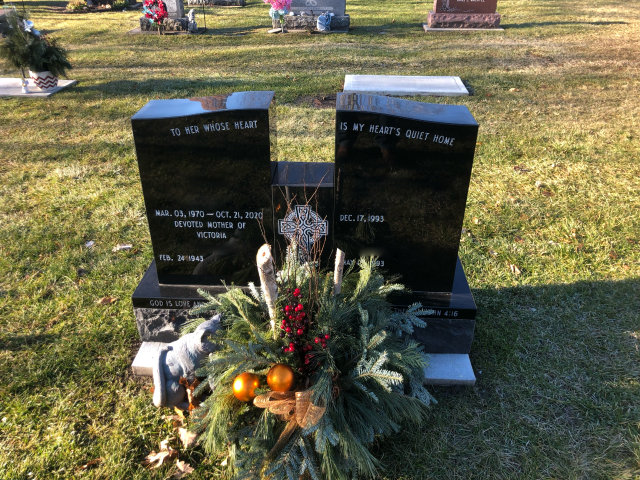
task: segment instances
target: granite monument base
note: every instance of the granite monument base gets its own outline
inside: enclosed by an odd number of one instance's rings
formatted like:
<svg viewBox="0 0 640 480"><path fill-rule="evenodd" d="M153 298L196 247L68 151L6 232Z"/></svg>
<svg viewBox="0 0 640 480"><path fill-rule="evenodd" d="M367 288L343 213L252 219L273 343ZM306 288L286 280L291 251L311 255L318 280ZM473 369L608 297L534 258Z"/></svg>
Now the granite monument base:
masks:
<svg viewBox="0 0 640 480"><path fill-rule="evenodd" d="M477 309L462 266L458 258L452 293L424 292L415 292L407 296L390 297L391 302L399 309L405 308L415 302L420 302L429 313L423 317L427 324L426 328L416 328L412 337L423 345L425 353L469 354L473 339ZM144 342L162 342L169 343L179 338L181 326L188 321L198 317L190 314L189 310L207 301L196 290L203 288L212 293L222 293L226 289L222 286L164 285L159 283L154 260L150 266L132 296L132 302L140 339ZM206 316L213 316L215 312L209 312Z"/></svg>
<svg viewBox="0 0 640 480"><path fill-rule="evenodd" d="M163 32L189 32L189 20L186 16L182 18L167 18L164 22L162 29ZM150 22L145 16L140 17L140 31L143 32L154 31L158 32L158 25Z"/></svg>
<svg viewBox="0 0 640 480"><path fill-rule="evenodd" d="M450 386L475 386L476 378L470 360L469 355L463 354L431 354L427 356L429 364L425 369L425 385ZM137 376L144 376L151 377L153 374L153 364L160 351L168 343L160 342L143 342L138 351L132 364L132 373Z"/></svg>
<svg viewBox="0 0 640 480"><path fill-rule="evenodd" d="M497 13L443 13L430 11L428 16L428 20L426 25L430 28L451 28L464 29L468 28L481 29L495 29L499 28L501 15Z"/></svg>
<svg viewBox="0 0 640 480"><path fill-rule="evenodd" d="M285 29L292 32L303 31L318 32L317 27L317 22L319 15L297 15L293 16L287 15L285 18ZM349 32L350 18L349 14L342 16L333 16L332 18L329 32L321 32L324 33L345 33ZM272 23L274 29L280 29L281 25L279 20L273 20Z"/></svg>
<svg viewBox="0 0 640 480"><path fill-rule="evenodd" d="M170 343L180 338L180 327L188 321L199 317L189 314L189 310L207 301L196 291L202 287L213 293L220 293L225 291L224 287L181 285L161 285L158 280L155 262L153 260L132 296L132 302L136 319L136 323L140 338L144 342L161 342ZM212 316L213 313L207 315Z"/></svg>
<svg viewBox="0 0 640 480"><path fill-rule="evenodd" d="M390 298L391 302L399 308L403 308L416 302L420 302L429 313L425 316L421 317L427 324L425 328L416 327L412 336L416 341L422 344L426 353L433 354L470 354L474 333L477 308L471 292L461 262L457 259L453 286L451 294L431 292L414 292L410 295Z"/></svg>

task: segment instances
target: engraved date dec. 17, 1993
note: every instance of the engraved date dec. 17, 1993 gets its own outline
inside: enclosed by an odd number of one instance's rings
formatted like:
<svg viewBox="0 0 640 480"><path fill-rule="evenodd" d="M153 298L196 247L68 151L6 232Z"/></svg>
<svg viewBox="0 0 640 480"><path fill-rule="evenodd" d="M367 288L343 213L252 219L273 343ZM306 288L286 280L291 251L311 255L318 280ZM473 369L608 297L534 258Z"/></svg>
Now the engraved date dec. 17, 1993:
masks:
<svg viewBox="0 0 640 480"><path fill-rule="evenodd" d="M364 215L360 214L356 215L344 214L339 215L339 220L342 222L384 222L385 220L383 215Z"/></svg>

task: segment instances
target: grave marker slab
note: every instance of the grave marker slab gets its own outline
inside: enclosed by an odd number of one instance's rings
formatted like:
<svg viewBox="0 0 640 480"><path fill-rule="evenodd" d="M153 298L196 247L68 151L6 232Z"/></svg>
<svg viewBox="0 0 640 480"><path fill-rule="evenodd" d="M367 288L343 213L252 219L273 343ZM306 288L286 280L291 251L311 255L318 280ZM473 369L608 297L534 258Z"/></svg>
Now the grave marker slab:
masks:
<svg viewBox="0 0 640 480"><path fill-rule="evenodd" d="M276 146L269 112L274 109L273 92L243 92L209 97L174 100L152 100L132 117L132 126L159 284L198 285L246 284L250 281L258 281L255 260L256 251L266 241L273 243L271 183L271 156Z"/></svg>
<svg viewBox="0 0 640 480"><path fill-rule="evenodd" d="M379 95L402 96L420 95L437 96L469 96L468 91L459 76L410 76L388 75L345 75L344 92L355 92Z"/></svg>
<svg viewBox="0 0 640 480"><path fill-rule="evenodd" d="M400 281L414 291L409 301L421 301L426 305L449 306L456 270L457 256L478 130L478 124L465 106L429 104L367 94L341 93L337 95L335 162L335 177L334 246L345 251L348 264L363 256L377 255L380 266L390 274L401 274Z"/></svg>

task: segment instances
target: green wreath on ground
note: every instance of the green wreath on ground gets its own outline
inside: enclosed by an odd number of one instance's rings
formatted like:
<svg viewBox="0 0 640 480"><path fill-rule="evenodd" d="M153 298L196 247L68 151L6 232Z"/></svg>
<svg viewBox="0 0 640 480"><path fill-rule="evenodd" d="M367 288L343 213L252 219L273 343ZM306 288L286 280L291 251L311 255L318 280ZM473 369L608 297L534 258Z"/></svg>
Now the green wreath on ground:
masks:
<svg viewBox="0 0 640 480"><path fill-rule="evenodd" d="M376 436L383 437L399 431L406 422L414 428L424 428L428 405L435 401L424 386L424 371L427 361L420 345L408 337L415 326L423 327L421 304L415 304L403 312L395 311L387 300L389 293L405 290L402 285L387 282L375 267L375 259L362 259L342 275L343 253L338 252L335 272L321 271L311 262L301 262L295 245L289 248L282 269L276 274L269 246L265 244L258 253L258 265L262 286L250 285L250 295L235 286L216 296L200 290L207 303L193 310L196 315L215 311L222 314L223 327L212 340L220 347L197 372L198 377L207 379L194 392L195 397L211 387L212 393L192 414L196 430L201 432L200 441L208 454L227 457L223 463L235 479L295 479L305 476L314 480L327 479L373 478L382 463L368 450ZM203 319L186 325L185 332L192 331Z"/></svg>

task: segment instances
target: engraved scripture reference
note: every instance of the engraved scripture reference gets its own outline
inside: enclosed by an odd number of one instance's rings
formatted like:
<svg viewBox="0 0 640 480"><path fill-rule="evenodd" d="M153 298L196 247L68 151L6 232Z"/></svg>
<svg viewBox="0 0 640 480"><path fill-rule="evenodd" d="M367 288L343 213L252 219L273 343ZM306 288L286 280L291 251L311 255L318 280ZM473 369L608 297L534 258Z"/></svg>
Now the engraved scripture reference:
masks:
<svg viewBox="0 0 640 480"><path fill-rule="evenodd" d="M278 233L284 235L288 241L295 241L305 254L309 255L314 244L322 237L328 235L328 222L324 220L314 211L307 205L296 205L293 210L286 215L285 218L278 221Z"/></svg>

